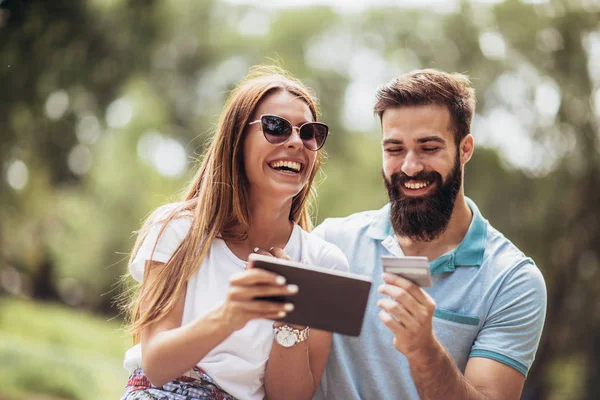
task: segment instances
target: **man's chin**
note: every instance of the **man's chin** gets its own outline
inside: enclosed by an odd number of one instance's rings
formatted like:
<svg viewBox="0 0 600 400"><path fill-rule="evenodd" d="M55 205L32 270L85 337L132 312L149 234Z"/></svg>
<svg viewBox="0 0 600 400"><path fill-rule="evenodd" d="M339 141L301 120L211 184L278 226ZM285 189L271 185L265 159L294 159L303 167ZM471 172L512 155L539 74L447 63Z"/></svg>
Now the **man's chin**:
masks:
<svg viewBox="0 0 600 400"><path fill-rule="evenodd" d="M412 209L421 211L421 210L430 206L430 202L429 201L431 196L427 195L422 195L420 196L403 196L397 201L400 206L404 209L408 210L412 210Z"/></svg>

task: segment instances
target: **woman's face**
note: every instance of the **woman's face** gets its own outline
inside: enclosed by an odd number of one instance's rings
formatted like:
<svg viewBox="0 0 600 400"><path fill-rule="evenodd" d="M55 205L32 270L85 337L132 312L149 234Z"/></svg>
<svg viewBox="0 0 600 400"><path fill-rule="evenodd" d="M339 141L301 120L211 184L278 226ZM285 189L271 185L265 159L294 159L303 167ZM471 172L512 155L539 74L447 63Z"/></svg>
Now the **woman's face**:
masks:
<svg viewBox="0 0 600 400"><path fill-rule="evenodd" d="M280 198L284 200L290 199L299 193L306 184L315 164L317 152L308 150L303 144L299 136L298 129L294 128L291 137L284 144L272 144L267 141L262 131L260 122L248 127L244 143L244 163L245 173L249 183L249 193L251 198L263 198L267 195L269 199ZM287 91L279 90L262 98L250 121L259 120L261 115L268 114L279 116L290 122L294 127L298 127L307 122L314 121L309 107L302 99Z"/></svg>

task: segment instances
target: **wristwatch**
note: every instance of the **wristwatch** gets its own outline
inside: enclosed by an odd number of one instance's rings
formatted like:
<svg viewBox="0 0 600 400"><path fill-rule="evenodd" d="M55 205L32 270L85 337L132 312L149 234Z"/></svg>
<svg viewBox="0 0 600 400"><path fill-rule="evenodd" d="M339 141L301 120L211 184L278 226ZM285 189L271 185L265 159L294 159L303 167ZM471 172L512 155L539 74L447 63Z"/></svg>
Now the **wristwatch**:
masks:
<svg viewBox="0 0 600 400"><path fill-rule="evenodd" d="M277 327L273 326L273 334L275 339L278 344L284 347L288 348L307 339L309 335L309 328L308 326L301 330L295 329L288 325L285 325Z"/></svg>

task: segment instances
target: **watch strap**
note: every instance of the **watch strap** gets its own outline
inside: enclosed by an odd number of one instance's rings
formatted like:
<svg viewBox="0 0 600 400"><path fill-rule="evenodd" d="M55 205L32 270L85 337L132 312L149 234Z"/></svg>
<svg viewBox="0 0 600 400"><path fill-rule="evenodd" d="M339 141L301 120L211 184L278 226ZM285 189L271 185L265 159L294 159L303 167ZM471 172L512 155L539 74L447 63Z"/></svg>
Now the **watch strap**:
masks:
<svg viewBox="0 0 600 400"><path fill-rule="evenodd" d="M306 326L304 329L300 330L292 327L288 325L284 325L277 327L276 328L274 324L273 327L273 333L275 337L280 331L285 330L295 334L297 338L296 344L297 343L299 343L308 339L309 335L309 326Z"/></svg>

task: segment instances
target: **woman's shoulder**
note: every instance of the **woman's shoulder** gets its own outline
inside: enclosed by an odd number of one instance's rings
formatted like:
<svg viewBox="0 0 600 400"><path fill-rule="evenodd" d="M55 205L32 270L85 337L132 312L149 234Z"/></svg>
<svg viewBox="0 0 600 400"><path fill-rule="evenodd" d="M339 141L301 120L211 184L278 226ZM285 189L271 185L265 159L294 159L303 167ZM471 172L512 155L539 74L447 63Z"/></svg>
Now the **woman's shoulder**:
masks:
<svg viewBox="0 0 600 400"><path fill-rule="evenodd" d="M150 260L164 263L168 262L176 250L186 237L191 228L192 222L192 215L190 211L186 211L182 206L182 203L171 203L157 208L149 216L141 231L139 233L141 242L129 266L132 276L137 280L141 282L145 266L145 262Z"/></svg>
<svg viewBox="0 0 600 400"><path fill-rule="evenodd" d="M160 206L153 211L147 219L145 226L147 226L151 232L152 231L162 232L169 236L173 235L181 239L186 236L191 227L193 220L193 211L186 207L186 203L180 202L176 203L170 203Z"/></svg>
<svg viewBox="0 0 600 400"><path fill-rule="evenodd" d="M300 233L302 249L302 260L303 262L317 266L343 271L348 271L349 269L348 261L342 251L336 246L326 241L320 237L303 229L297 225L296 227Z"/></svg>
<svg viewBox="0 0 600 400"><path fill-rule="evenodd" d="M152 225L159 224L163 223L169 219L186 222L191 222L193 218L193 212L189 206L186 202L175 202L162 205L156 208L150 215L148 219Z"/></svg>

